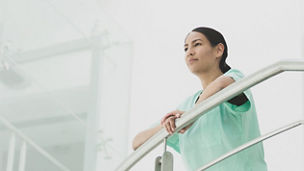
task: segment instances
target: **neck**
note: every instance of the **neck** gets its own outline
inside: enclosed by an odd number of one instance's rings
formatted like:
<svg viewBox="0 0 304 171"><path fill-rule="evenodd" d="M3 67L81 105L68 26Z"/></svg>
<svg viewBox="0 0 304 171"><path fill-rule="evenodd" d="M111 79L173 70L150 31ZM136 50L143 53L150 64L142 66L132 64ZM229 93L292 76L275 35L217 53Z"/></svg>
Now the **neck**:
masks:
<svg viewBox="0 0 304 171"><path fill-rule="evenodd" d="M202 88L204 89L212 82L217 78L222 75L223 75L223 72L219 69L215 69L213 70L209 70L211 71L203 72L196 75L199 77L199 78L201 82Z"/></svg>

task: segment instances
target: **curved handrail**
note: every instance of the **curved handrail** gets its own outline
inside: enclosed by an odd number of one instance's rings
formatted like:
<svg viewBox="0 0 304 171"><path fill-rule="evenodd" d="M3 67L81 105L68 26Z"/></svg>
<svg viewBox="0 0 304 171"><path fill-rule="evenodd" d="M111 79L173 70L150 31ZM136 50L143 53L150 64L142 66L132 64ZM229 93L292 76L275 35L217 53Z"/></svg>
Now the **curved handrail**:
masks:
<svg viewBox="0 0 304 171"><path fill-rule="evenodd" d="M277 62L258 71L248 76L243 78L237 82L232 83L232 84L208 98L202 102L192 109L184 113L182 118L178 119L176 123L176 128L174 132L177 132L187 125L193 122L209 110L221 103L228 100L236 95L261 82L282 72L287 71L304 71L304 60L290 60L288 61L281 61ZM149 152L161 143L164 138L165 138L171 135L163 128L157 133L148 140L135 151L128 156L116 169L118 171L123 171L128 170Z"/></svg>
<svg viewBox="0 0 304 171"><path fill-rule="evenodd" d="M248 142L232 150L212 161L208 163L202 167L197 170L198 171L203 171L224 160L234 155L235 154L240 152L260 142L272 137L289 130L304 124L304 120L300 120L300 121L295 122L287 125L275 130L263 135Z"/></svg>

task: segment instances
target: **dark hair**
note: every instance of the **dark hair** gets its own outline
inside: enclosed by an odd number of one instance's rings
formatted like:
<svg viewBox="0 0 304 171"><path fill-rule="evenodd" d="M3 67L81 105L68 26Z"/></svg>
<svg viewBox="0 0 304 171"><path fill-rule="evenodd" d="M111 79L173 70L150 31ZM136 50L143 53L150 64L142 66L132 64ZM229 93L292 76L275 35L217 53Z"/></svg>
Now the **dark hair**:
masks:
<svg viewBox="0 0 304 171"><path fill-rule="evenodd" d="M212 47L214 47L220 43L222 43L224 46L224 51L221 59L219 65L219 67L223 73L224 73L231 69L231 67L226 63L226 59L228 55L228 48L225 40L222 34L219 32L211 28L205 27L200 27L193 29L192 32L198 32L203 34L209 41Z"/></svg>

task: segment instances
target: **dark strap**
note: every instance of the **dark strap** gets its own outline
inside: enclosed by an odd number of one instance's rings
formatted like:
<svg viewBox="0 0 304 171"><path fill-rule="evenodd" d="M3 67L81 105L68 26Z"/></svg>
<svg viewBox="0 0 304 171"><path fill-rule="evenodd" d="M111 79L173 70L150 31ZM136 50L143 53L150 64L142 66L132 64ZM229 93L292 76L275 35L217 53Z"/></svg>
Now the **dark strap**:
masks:
<svg viewBox="0 0 304 171"><path fill-rule="evenodd" d="M248 101L248 99L244 93L239 94L241 95L236 96L229 100L227 101L230 103L235 105L240 106L244 104Z"/></svg>
<svg viewBox="0 0 304 171"><path fill-rule="evenodd" d="M239 94L241 95L236 96L229 100L227 101L230 103L235 105L240 106L246 103L248 100L247 96L243 93ZM195 104L196 104L199 98L199 97L202 93L202 91L200 94L197 98L195 102Z"/></svg>

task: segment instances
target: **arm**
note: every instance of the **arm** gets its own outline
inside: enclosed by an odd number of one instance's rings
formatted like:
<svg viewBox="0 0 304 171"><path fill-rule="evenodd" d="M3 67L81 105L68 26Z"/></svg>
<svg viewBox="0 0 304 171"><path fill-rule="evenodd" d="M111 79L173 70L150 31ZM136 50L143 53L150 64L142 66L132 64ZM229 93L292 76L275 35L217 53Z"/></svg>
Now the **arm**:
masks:
<svg viewBox="0 0 304 171"><path fill-rule="evenodd" d="M175 119L180 117L184 112L185 111L175 110L173 111L168 113L162 118L161 123L154 127L143 131L137 134L133 140L132 145L133 149L135 150L144 143L155 134L161 130L163 128L167 128L165 129L169 132L168 133L172 134L174 129L175 129Z"/></svg>
<svg viewBox="0 0 304 171"><path fill-rule="evenodd" d="M148 129L137 134L133 140L132 146L134 150L135 150L145 142L156 133L162 129L164 127L165 127L171 135L173 131L174 133L175 125L173 120L176 119L171 117L166 119L166 123L162 124L165 125L163 126L160 124L155 127ZM206 99L219 91L223 89L234 82L235 82L231 77L227 76L221 76L209 84L203 92L198 101L197 104L202 101ZM235 97L228 101L234 104L236 102L241 103L245 98L245 102L248 100L245 95L243 92L241 95ZM193 124L191 124L186 127L182 129L179 133L183 133ZM173 113L178 113L182 114L184 112L180 111L173 111Z"/></svg>
<svg viewBox="0 0 304 171"><path fill-rule="evenodd" d="M135 150L145 142L156 133L162 129L162 125L158 124L160 125L158 125L154 127L143 131L137 134L133 140L132 144L133 150Z"/></svg>
<svg viewBox="0 0 304 171"><path fill-rule="evenodd" d="M236 81L232 78L231 77L222 75L209 84L205 89L199 99L197 103L197 104L202 101L206 99L214 94L228 86L234 82ZM243 93L239 94L241 95L236 96L228 101L229 102L236 105L241 105L245 103L248 100L245 94Z"/></svg>

